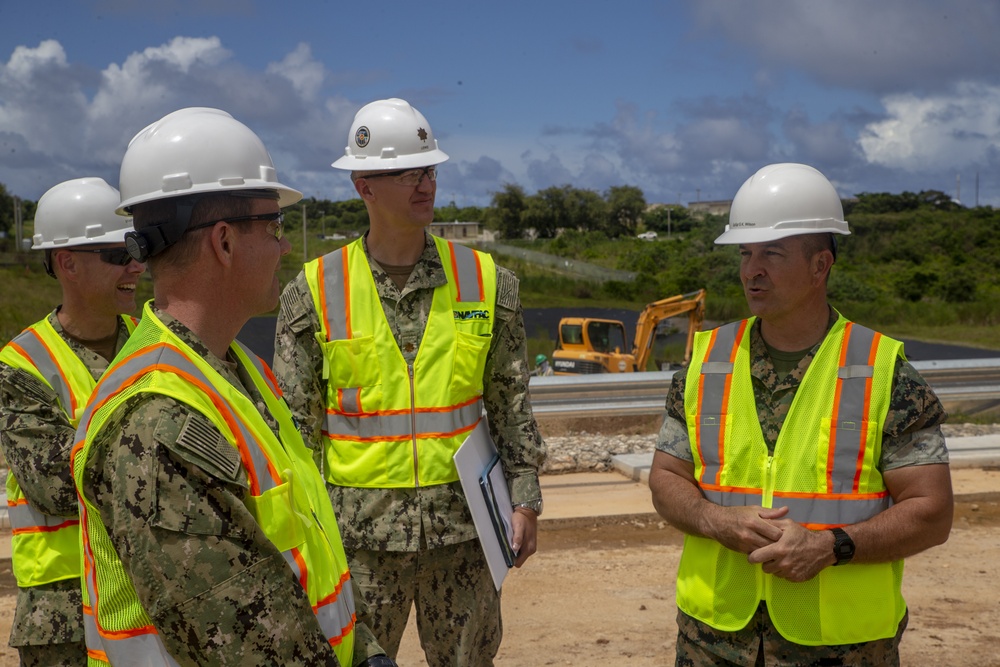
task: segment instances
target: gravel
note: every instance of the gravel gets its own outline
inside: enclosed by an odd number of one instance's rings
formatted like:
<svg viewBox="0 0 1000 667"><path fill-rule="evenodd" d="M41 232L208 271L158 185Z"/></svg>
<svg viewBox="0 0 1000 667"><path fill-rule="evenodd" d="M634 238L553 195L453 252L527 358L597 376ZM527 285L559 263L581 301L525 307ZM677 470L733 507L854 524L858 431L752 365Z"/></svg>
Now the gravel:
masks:
<svg viewBox="0 0 1000 667"><path fill-rule="evenodd" d="M584 431L564 435L544 437L549 453L542 469L542 474L555 474L581 472L598 472L611 470L611 457L620 454L645 453L654 451L656 437L655 433L637 435L633 434L597 434ZM946 438L1000 434L1000 424L945 424L942 429Z"/></svg>

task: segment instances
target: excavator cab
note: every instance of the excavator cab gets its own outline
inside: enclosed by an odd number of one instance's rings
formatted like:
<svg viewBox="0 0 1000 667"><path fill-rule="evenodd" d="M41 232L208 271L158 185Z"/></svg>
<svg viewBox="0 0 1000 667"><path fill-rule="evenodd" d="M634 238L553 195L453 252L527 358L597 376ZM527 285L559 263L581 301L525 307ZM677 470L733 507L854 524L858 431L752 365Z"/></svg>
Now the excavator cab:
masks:
<svg viewBox="0 0 1000 667"><path fill-rule="evenodd" d="M626 348L624 327L620 322L612 321L593 320L587 323L587 336L591 342L594 351L602 353L619 353Z"/></svg>
<svg viewBox="0 0 1000 667"><path fill-rule="evenodd" d="M630 372L634 370L634 360L631 354L622 351L627 349L624 325L619 321L588 318L563 318L560 323L559 332L559 344L552 357L552 364L555 374L588 374Z"/></svg>

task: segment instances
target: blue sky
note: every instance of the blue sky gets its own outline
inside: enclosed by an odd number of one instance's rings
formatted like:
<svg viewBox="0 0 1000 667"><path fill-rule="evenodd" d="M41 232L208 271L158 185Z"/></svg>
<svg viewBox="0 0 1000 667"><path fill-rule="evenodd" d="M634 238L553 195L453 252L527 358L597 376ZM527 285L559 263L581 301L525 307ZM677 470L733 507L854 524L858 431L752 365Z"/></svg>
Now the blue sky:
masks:
<svg viewBox="0 0 1000 667"><path fill-rule="evenodd" d="M223 108L257 132L270 150L281 180L311 196L341 201L355 195L345 174L329 166L343 151L354 112L372 99L402 96L424 113L450 161L441 166L437 204L484 205L506 183L518 183L529 193L563 183L604 193L612 185L638 185L651 203L731 199L744 179L766 163L789 161L810 163L828 175L844 197L863 192L942 190L970 205L983 205L1000 206L1000 5L991 0L837 0L552 1L361 3L309 0L156 0L0 0L0 180L11 193L34 200L59 181L94 174L117 186L118 166L130 138L153 120L185 105Z"/></svg>

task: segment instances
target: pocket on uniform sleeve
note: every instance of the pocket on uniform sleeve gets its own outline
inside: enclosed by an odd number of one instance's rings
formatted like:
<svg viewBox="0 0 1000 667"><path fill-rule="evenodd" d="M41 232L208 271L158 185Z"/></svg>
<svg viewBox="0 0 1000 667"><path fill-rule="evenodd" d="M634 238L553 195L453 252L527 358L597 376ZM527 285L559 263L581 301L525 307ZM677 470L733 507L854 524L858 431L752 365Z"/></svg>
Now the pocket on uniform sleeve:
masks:
<svg viewBox="0 0 1000 667"><path fill-rule="evenodd" d="M156 468L154 483L152 524L163 529L194 535L230 535L240 522L234 520L234 513L247 510L236 499L241 499L248 483L238 452L222 435L208 419L199 413L190 413L179 424L173 419L161 418L154 432ZM137 484L147 483L143 480L135 480Z"/></svg>

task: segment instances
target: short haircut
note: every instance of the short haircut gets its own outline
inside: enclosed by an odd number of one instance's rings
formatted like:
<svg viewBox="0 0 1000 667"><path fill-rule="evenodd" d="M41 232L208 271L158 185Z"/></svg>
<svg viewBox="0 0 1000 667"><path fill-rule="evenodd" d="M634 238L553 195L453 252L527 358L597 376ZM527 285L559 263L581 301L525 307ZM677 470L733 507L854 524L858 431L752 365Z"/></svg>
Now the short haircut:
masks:
<svg viewBox="0 0 1000 667"><path fill-rule="evenodd" d="M807 258L810 258L817 253L828 249L836 260L837 253L836 242L832 233L819 233L817 234L809 234L803 235L803 250Z"/></svg>
<svg viewBox="0 0 1000 667"><path fill-rule="evenodd" d="M165 198L137 204L132 207L133 225L137 231L176 220L178 213L178 206L182 202L192 206L187 228L215 220L251 215L254 198L227 193L198 195L192 198ZM156 272L166 268L183 269L190 265L196 257L195 249L200 238L197 234L201 229L191 232L185 231L176 242L148 260L150 275L155 277ZM241 225L234 226L241 229Z"/></svg>

